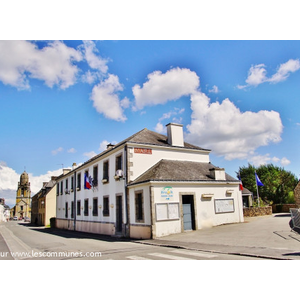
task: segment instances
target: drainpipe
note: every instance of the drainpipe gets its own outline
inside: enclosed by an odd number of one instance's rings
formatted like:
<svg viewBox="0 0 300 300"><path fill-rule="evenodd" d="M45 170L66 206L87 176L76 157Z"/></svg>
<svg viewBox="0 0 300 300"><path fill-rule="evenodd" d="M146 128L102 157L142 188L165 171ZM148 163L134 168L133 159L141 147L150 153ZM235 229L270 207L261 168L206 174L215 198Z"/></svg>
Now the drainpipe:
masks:
<svg viewBox="0 0 300 300"><path fill-rule="evenodd" d="M128 195L127 197L128 189L128 178L127 174L128 170L128 159L127 155L128 155L127 149L127 145L125 145L124 149L125 165L125 169L124 174L125 178L124 183L125 197L124 195L125 201L125 216L126 220L125 225L125 238L127 235L127 230L129 233L128 226L129 215L128 208Z"/></svg>
<svg viewBox="0 0 300 300"><path fill-rule="evenodd" d="M76 203L76 190L77 192L76 183L76 170L74 173L73 185L74 197L73 211L74 221L74 231L76 231L76 206L77 208Z"/></svg>

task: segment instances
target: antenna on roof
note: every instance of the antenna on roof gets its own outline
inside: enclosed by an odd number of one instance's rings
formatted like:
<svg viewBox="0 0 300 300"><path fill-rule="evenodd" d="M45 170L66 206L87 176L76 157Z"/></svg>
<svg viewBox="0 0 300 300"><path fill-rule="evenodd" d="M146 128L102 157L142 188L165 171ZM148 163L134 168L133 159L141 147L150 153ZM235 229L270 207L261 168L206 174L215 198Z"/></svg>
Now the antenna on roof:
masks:
<svg viewBox="0 0 300 300"><path fill-rule="evenodd" d="M62 170L64 168L64 164L57 164L60 165L62 166Z"/></svg>

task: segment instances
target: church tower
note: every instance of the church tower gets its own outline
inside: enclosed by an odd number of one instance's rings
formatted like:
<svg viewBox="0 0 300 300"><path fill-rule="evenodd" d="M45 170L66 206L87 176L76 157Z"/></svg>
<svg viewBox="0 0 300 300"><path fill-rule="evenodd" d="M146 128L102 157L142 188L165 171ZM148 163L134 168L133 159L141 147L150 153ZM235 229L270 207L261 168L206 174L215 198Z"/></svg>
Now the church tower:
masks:
<svg viewBox="0 0 300 300"><path fill-rule="evenodd" d="M16 203L14 216L18 216L16 217L21 218L27 217L31 218L31 194L29 178L28 174L24 171L21 175L20 178L20 182L18 182L18 186L16 198Z"/></svg>

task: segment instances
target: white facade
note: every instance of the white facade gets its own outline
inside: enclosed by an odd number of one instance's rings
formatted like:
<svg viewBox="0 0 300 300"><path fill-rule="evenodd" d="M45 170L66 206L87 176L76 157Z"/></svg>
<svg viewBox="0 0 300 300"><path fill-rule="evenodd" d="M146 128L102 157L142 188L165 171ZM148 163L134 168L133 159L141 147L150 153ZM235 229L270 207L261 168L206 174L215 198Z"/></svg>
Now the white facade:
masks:
<svg viewBox="0 0 300 300"><path fill-rule="evenodd" d="M57 193L56 226L61 228L102 234L128 236L134 238L152 238L182 232L189 229L197 230L209 226L214 226L226 223L243 222L242 199L238 180L226 177L224 169L215 168L207 172L209 165L209 151L195 146L183 143L182 126L177 124L168 124L168 137L147 130L143 130L117 145L110 148L78 167L68 171L57 179ZM180 161L180 166L191 165L196 171L190 175L183 175L182 179L175 171L173 179L172 175L167 179L163 178L167 172L162 172L162 176L155 175L151 170L156 166L160 167L170 167ZM93 187L89 189L84 188L85 174L93 179ZM199 174L197 178L198 166L205 169L207 174ZM187 209L191 209L190 222L187 226ZM175 146L170 140L171 135Z"/></svg>

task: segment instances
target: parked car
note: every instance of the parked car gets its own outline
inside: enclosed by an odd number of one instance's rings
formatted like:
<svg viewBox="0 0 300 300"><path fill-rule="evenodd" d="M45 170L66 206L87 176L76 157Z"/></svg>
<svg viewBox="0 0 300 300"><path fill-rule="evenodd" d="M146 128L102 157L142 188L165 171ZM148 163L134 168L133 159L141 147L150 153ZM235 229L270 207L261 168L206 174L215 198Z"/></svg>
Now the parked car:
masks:
<svg viewBox="0 0 300 300"><path fill-rule="evenodd" d="M14 219L12 220L17 221L18 219L18 217L16 216L12 218Z"/></svg>
<svg viewBox="0 0 300 300"><path fill-rule="evenodd" d="M30 222L30 218L29 217L25 217L24 220L24 222Z"/></svg>

